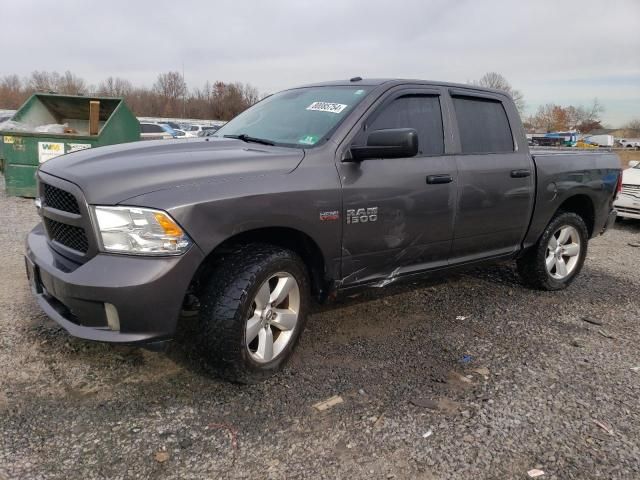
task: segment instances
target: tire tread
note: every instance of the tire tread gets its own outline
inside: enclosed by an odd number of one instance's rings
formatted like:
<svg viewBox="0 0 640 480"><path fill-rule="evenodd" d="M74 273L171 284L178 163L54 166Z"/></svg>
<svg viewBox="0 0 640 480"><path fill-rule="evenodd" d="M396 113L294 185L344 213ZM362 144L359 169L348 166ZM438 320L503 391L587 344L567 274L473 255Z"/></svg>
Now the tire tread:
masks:
<svg viewBox="0 0 640 480"><path fill-rule="evenodd" d="M563 289L570 285L580 272L587 254L588 242L589 235L585 222L580 216L572 212L568 212L560 211L554 216L545 229L537 243L532 247L521 257L517 261L517 266L518 272L523 282L527 285L535 289L551 291ZM550 236L558 229L561 224L566 224L568 223L577 228L583 241L581 255L579 262L574 272L568 279L561 281L553 279L547 272L545 263L547 244Z"/></svg>
<svg viewBox="0 0 640 480"><path fill-rule="evenodd" d="M294 252L273 245L252 243L240 246L218 258L201 289L200 296L201 308L201 338L200 345L206 357L213 365L221 376L231 381L239 383L253 383L269 376L283 364L286 358L281 359L274 368L266 369L250 368L244 353L243 339L245 324L244 311L242 307L248 300L249 291L270 264L281 261L294 261L304 274L304 284L299 287L306 292L301 294L301 315L298 336L303 328L307 310L306 303L308 296L308 279L302 260ZM297 338L293 338L291 348L295 345Z"/></svg>

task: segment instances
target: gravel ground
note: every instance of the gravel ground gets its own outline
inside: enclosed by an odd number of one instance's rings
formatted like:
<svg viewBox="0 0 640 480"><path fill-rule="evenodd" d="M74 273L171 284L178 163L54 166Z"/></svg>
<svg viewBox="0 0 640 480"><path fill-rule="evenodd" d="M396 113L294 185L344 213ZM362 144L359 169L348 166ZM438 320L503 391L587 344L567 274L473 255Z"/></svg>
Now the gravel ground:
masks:
<svg viewBox="0 0 640 480"><path fill-rule="evenodd" d="M618 223L613 231L591 242L589 256L582 274L567 291L544 294L521 287L510 265L492 267L449 278L440 283L422 283L376 290L314 313L295 356L284 372L261 385L237 386L214 379L185 340L173 343L166 353L91 343L71 338L39 311L28 289L21 255L24 235L37 220L32 201L7 197L0 191L2 277L0 289L0 479L77 478L323 478L524 479L531 468L543 469L545 479L640 478L640 335L638 320L640 313L640 249L627 245L640 239L640 222ZM338 394L344 402L320 413L311 405Z"/></svg>

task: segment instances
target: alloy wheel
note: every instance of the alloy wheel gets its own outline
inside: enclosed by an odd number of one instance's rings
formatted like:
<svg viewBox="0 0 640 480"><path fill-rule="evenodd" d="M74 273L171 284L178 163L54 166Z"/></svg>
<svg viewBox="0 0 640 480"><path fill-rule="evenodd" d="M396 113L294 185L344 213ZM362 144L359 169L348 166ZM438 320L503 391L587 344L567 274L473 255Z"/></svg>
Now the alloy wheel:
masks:
<svg viewBox="0 0 640 480"><path fill-rule="evenodd" d="M251 358L258 363L266 363L271 361L284 351L291 340L296 326L298 322L301 302L299 285L294 276L286 272L278 272L265 281L259 289L253 301L249 315L246 322L245 337L245 344Z"/></svg>
<svg viewBox="0 0 640 480"><path fill-rule="evenodd" d="M578 231L572 226L566 225L561 227L550 237L547 248L547 253L545 262L547 271L551 277L557 280L562 280L571 275L576 268L580 257L581 247L581 240Z"/></svg>

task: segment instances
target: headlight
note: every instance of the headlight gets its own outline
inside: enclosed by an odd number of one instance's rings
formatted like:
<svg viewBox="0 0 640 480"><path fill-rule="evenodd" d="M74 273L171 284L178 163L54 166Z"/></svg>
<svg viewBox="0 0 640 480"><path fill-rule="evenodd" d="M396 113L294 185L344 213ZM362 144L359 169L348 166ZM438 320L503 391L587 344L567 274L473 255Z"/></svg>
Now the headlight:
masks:
<svg viewBox="0 0 640 480"><path fill-rule="evenodd" d="M191 244L191 240L181 228L167 213L157 210L132 207L112 207L94 206L94 210L104 250L108 252L147 255L176 255L185 252Z"/></svg>

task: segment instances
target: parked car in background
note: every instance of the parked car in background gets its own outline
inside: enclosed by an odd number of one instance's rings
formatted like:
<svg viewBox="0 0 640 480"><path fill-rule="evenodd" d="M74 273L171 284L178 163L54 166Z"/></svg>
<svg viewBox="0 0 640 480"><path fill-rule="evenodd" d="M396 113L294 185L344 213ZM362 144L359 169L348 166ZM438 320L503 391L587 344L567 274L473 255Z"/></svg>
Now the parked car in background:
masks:
<svg viewBox="0 0 640 480"><path fill-rule="evenodd" d="M141 131L141 140L148 140L169 139L176 138L175 132L167 125L152 123L142 122L140 123Z"/></svg>
<svg viewBox="0 0 640 480"><path fill-rule="evenodd" d="M191 125L190 129L187 131L187 135L193 137L202 136L201 132L209 130L214 129L216 130L220 128L219 126L203 125Z"/></svg>
<svg viewBox="0 0 640 480"><path fill-rule="evenodd" d="M621 146L625 148L631 148L640 149L640 139L621 139L618 141Z"/></svg>
<svg viewBox="0 0 640 480"><path fill-rule="evenodd" d="M199 132L202 130L203 125L191 125L189 129L187 130L186 131L186 135L190 137L197 137Z"/></svg>
<svg viewBox="0 0 640 480"><path fill-rule="evenodd" d="M203 127L203 128L198 134L199 137L210 136L212 135L219 130L220 126L216 125L217 126L211 126Z"/></svg>
<svg viewBox="0 0 640 480"><path fill-rule="evenodd" d="M176 123L170 122L163 122L158 124L162 127L175 138L185 137L186 136L186 132L185 131L178 128L171 126L173 125L177 125Z"/></svg>
<svg viewBox="0 0 640 480"><path fill-rule="evenodd" d="M216 134L217 130L209 129L211 130L205 130L201 132L200 131L199 137L208 137L213 136Z"/></svg>
<svg viewBox="0 0 640 480"><path fill-rule="evenodd" d="M618 217L640 219L640 162L636 161L629 161L630 168L626 169L623 173L622 184L622 189L613 205L617 210Z"/></svg>

